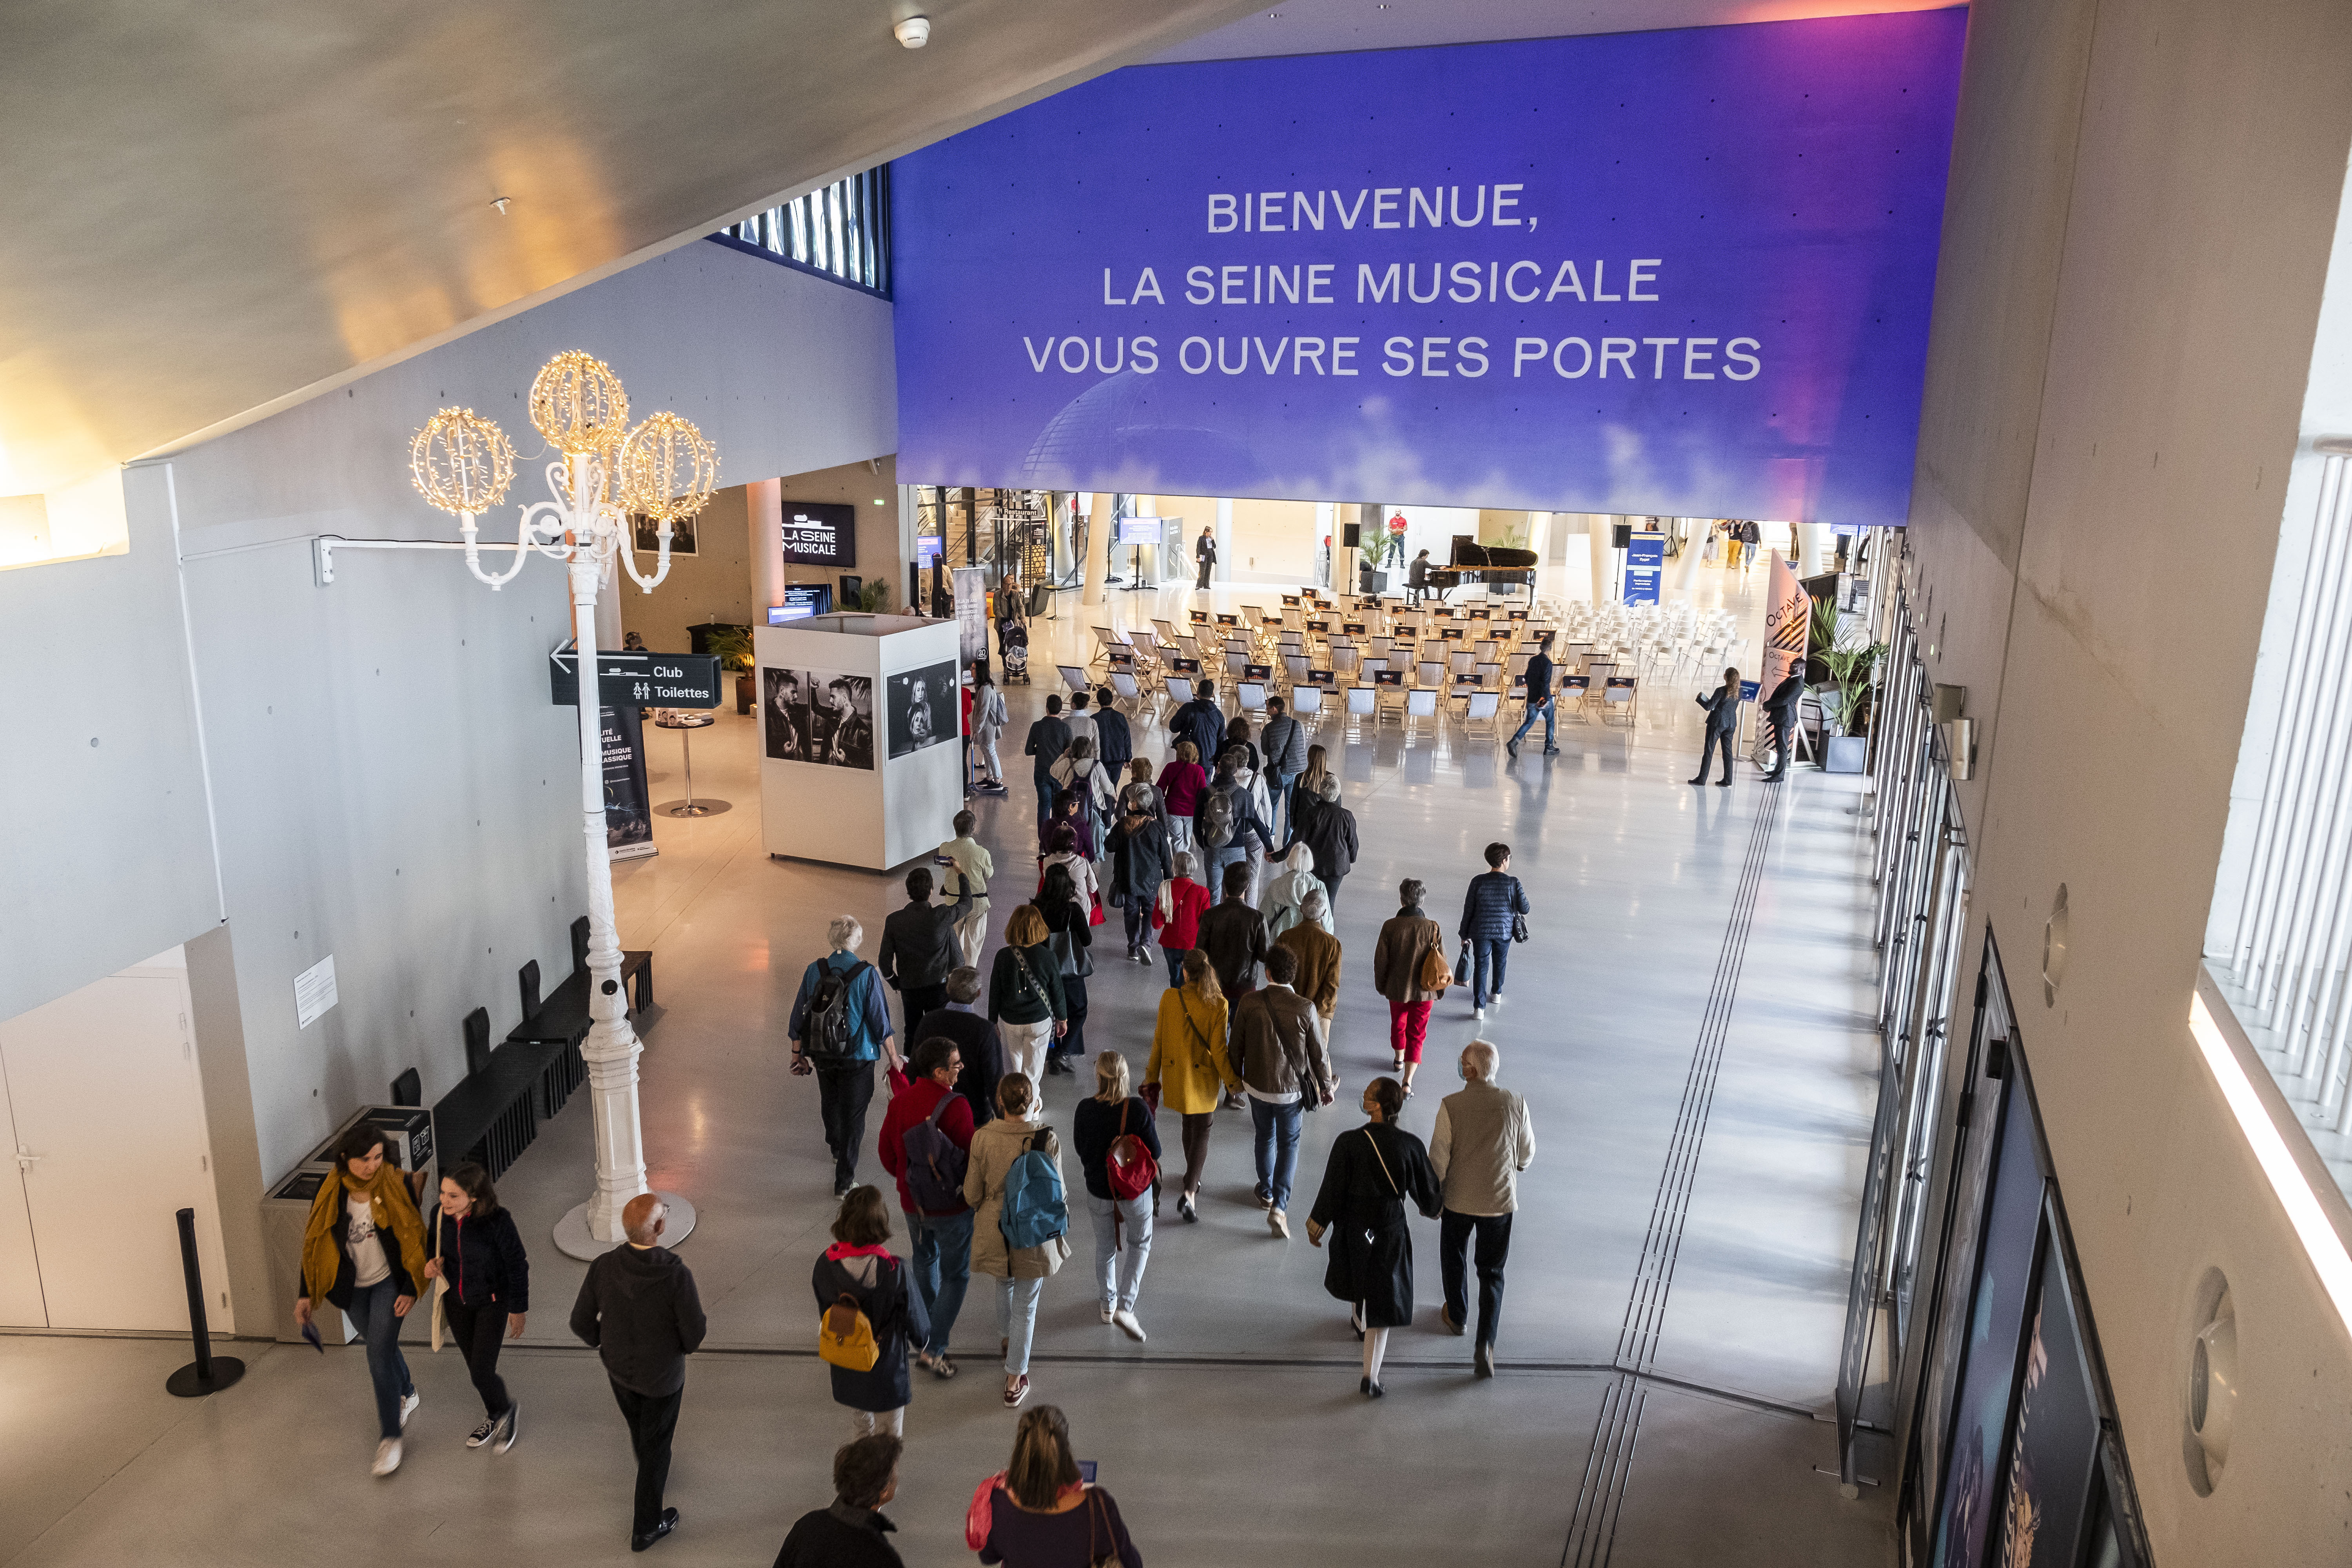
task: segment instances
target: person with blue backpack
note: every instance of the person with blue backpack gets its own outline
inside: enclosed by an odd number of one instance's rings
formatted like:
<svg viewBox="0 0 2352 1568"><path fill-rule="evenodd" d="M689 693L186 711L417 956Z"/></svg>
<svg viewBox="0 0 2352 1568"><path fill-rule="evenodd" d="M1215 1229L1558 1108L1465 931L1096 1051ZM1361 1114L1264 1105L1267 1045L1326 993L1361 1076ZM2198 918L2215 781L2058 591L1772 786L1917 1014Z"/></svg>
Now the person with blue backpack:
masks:
<svg viewBox="0 0 2352 1568"><path fill-rule="evenodd" d="M973 1214L961 1191L975 1128L971 1104L956 1089L965 1065L958 1040L944 1033L928 1036L914 1046L913 1076L891 1075L892 1096L880 1135L879 1152L883 1166L894 1175L908 1228L913 1280L930 1325L928 1339L914 1347L915 1363L944 1381L957 1371L948 1353L951 1333L970 1283ZM982 1044L992 1050L994 1041L983 1034Z"/></svg>
<svg viewBox="0 0 2352 1568"><path fill-rule="evenodd" d="M828 925L829 953L806 967L788 1020L788 1035L793 1046L791 1071L796 1076L815 1074L826 1141L835 1161L835 1196L839 1197L856 1184L856 1170L878 1059L886 1060L893 1072L901 1068L879 973L855 952L863 937L862 923L846 915L834 919Z"/></svg>
<svg viewBox="0 0 2352 1568"><path fill-rule="evenodd" d="M996 1089L999 1116L972 1135L962 1194L975 1211L971 1268L996 1279L1005 1378L1003 1402L1008 1409L1019 1406L1029 1394L1028 1368L1042 1285L1069 1257L1067 1209L1055 1133L1045 1124L1036 1087L1028 1075L1013 1071L1001 1079Z"/></svg>

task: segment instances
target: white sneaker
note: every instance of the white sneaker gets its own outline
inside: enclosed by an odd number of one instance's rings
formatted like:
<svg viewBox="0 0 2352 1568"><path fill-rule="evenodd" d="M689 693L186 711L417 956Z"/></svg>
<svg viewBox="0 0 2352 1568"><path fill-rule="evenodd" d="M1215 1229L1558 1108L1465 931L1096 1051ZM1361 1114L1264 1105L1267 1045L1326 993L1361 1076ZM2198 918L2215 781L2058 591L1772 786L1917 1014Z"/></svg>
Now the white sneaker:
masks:
<svg viewBox="0 0 2352 1568"><path fill-rule="evenodd" d="M1105 1323L1114 1322L1115 1311L1113 1305L1106 1304L1099 1309L1100 1320Z"/></svg>
<svg viewBox="0 0 2352 1568"><path fill-rule="evenodd" d="M1486 1009L1481 1006L1474 1008L1474 1018L1483 1020L1486 1016Z"/></svg>
<svg viewBox="0 0 2352 1568"><path fill-rule="evenodd" d="M1489 1005L1499 1005L1504 999L1503 994L1498 991L1489 996Z"/></svg>
<svg viewBox="0 0 2352 1568"><path fill-rule="evenodd" d="M1114 1315L1114 1321L1118 1328L1138 1343L1145 1342L1146 1334L1135 1314L1131 1309L1119 1309Z"/></svg>
<svg viewBox="0 0 2352 1568"><path fill-rule="evenodd" d="M380 1441L372 1468L372 1475L380 1478L388 1476L396 1471L402 1462L403 1447L399 1438L384 1438Z"/></svg>
<svg viewBox="0 0 2352 1568"><path fill-rule="evenodd" d="M401 1404L399 1416L400 1425L404 1430L411 1416L421 1405L421 1395L414 1391L404 1396Z"/></svg>

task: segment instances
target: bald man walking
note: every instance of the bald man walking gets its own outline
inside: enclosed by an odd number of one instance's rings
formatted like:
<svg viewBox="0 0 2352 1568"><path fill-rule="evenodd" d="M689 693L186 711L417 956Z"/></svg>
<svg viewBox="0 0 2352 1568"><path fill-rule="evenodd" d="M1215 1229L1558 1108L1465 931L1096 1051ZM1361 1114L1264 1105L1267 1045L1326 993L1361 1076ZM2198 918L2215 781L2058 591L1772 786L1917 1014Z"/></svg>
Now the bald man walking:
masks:
<svg viewBox="0 0 2352 1568"><path fill-rule="evenodd" d="M1518 1176L1533 1160L1535 1143L1525 1100L1496 1084L1499 1055L1492 1044L1479 1039L1464 1047L1458 1068L1466 1087L1440 1101L1428 1152L1444 1195L1440 1238L1441 1273L1445 1300L1440 1318L1449 1332L1465 1332L1468 1303L1465 1262L1474 1240L1479 1300L1475 1365L1478 1378L1494 1376L1494 1357Z"/></svg>
<svg viewBox="0 0 2352 1568"><path fill-rule="evenodd" d="M667 1206L656 1194L644 1193L628 1201L623 1214L626 1242L593 1261L571 1316L571 1328L583 1342L597 1349L628 1426L637 1463L631 1549L641 1552L675 1530L680 1512L662 1500L682 1398L686 1357L701 1344L708 1327L692 1274L680 1258L657 1244L665 1227Z"/></svg>

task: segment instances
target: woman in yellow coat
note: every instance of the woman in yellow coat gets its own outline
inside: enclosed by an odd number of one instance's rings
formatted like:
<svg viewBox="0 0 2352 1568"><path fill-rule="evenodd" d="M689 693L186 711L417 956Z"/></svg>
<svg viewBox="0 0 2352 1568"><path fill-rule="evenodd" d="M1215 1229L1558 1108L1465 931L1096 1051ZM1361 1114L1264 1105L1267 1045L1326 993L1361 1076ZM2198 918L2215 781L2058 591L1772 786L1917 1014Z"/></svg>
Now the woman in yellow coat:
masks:
<svg viewBox="0 0 2352 1568"><path fill-rule="evenodd" d="M1145 1084L1160 1090L1160 1104L1181 1113L1186 1166L1178 1208L1185 1221L1197 1222L1196 1201L1202 1181L1213 1113L1225 1091L1238 1096L1244 1087L1225 1051L1227 1004L1205 953L1196 949L1183 957L1183 984L1162 993Z"/></svg>

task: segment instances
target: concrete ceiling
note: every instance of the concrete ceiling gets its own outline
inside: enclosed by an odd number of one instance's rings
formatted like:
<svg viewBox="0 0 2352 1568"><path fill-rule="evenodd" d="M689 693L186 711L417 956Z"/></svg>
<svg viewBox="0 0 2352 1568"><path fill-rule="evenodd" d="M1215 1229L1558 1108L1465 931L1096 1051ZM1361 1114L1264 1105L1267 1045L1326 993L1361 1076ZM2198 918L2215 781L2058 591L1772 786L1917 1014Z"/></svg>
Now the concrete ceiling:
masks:
<svg viewBox="0 0 2352 1568"><path fill-rule="evenodd" d="M195 6L167 0L11 0L0 19L0 497L58 489L108 466L296 399L704 233L725 222L1223 23L1249 8L1236 0L452 0L329 5L297 0ZM935 24L928 48L902 50L891 24L920 10Z"/></svg>
<svg viewBox="0 0 2352 1568"><path fill-rule="evenodd" d="M1162 51L1154 64L1652 30L1948 8L1955 0L1285 0L1257 6L1245 17Z"/></svg>

